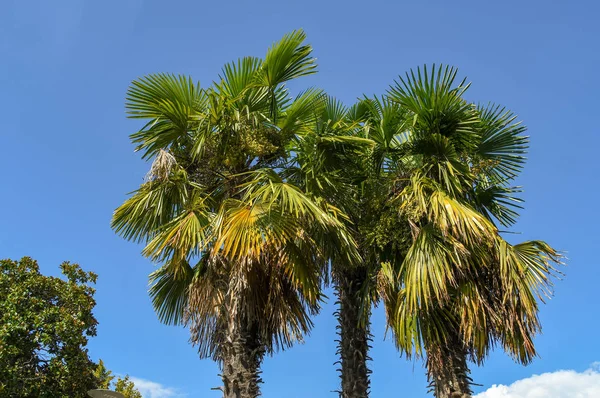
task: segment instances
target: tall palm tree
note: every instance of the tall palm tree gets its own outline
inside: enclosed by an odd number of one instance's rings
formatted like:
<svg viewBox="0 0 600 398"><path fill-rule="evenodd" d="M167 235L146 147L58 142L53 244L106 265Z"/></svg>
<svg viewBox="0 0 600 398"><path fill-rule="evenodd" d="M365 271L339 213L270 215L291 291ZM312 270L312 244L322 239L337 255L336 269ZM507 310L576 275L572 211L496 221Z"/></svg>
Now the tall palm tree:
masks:
<svg viewBox="0 0 600 398"><path fill-rule="evenodd" d="M407 246L410 232L406 224L397 221L397 210L385 204L388 195L389 158L395 152L396 136L401 133L405 122L397 105L387 101L363 99L349 109L333 98L329 98L318 117L313 129L301 135L294 142L295 163L287 170L308 195L338 208L347 216L343 221L358 246L359 261L350 261L343 251L330 250L328 254L331 267L331 278L336 289L339 344L338 353L339 357L341 386L339 393L341 397L366 397L369 393L369 374L370 322L371 306L378 300L377 289L377 275L381 258L397 256L402 246Z"/></svg>
<svg viewBox="0 0 600 398"><path fill-rule="evenodd" d="M403 137L401 162L396 164L403 187L394 200L412 228L413 243L400 263L384 263L380 279L389 322L399 348L408 355L426 353L428 373L436 398L467 397L471 394L468 361L482 362L497 341L520 362L527 364L535 354L532 338L539 330L538 301L549 289L554 271L552 264L560 261L560 255L544 242L534 241L511 245L502 238L496 225L511 226L517 217L518 200L514 195L518 190L509 186L522 167L528 139L522 135L525 129L516 122L513 114L498 107L477 107L462 98L469 86L465 81L455 84L456 70L452 68L434 67L430 74L426 69L410 73L390 90L390 98L402 107L410 124Z"/></svg>
<svg viewBox="0 0 600 398"><path fill-rule="evenodd" d="M242 398L260 396L260 365L265 354L290 346L311 329L310 316L319 310L322 271L327 259L317 243L321 236L328 236L352 258L353 243L339 219L342 215L334 208L324 203L316 203L281 173L291 156L290 145L294 138L314 124L316 110L323 105L323 93L312 88L292 99L284 84L289 81L315 72L316 65L301 30L286 35L269 49L264 59L247 57L225 66L219 80L206 90L186 77L160 74L147 76L134 82L128 92L126 105L131 117L149 120L147 124L131 137L144 158L155 158L147 179L133 195L115 211L112 224L115 231L127 239L147 242L143 254L161 265L151 276L151 296L160 319L167 323L188 325L202 357L212 357L221 364L224 396Z"/></svg>
<svg viewBox="0 0 600 398"><path fill-rule="evenodd" d="M341 397L366 397L369 390L368 352L370 339L369 324L370 306L362 306L363 293L369 271L365 259L364 245L360 241L358 230L361 214L362 197L358 188L357 178L361 179L360 159L364 145L371 146L371 142L352 135L353 131L360 127L356 120L351 119L351 110L333 98L329 98L326 105L318 115L314 128L301 136L295 142L296 161L287 170L305 190L307 194L342 210L347 217L343 221L358 245L360 256L359 262L348 261L347 254L324 242L323 246L331 248L328 253L331 269L325 270L331 277L336 289L339 343L338 351L340 368L341 388L339 392Z"/></svg>
<svg viewBox="0 0 600 398"><path fill-rule="evenodd" d="M370 307L378 300L377 285L383 294L389 321L400 349L409 354L427 352L428 373L438 397L470 393L468 358L481 362L495 341L500 341L506 350L525 364L535 353L531 338L539 329L535 292L548 286L552 262L559 261L559 255L545 243L537 241L511 246L500 237L495 222L509 227L516 219L519 202L509 184L520 169L527 146L527 140L512 114L497 107L476 107L461 98L468 85L453 86L456 70L439 68L433 72L409 76L404 86L398 85L386 97L362 99L350 110L331 98L320 115L314 129L296 141L297 180L307 193L341 209L349 216L345 221L359 247L360 262L353 264L338 260L335 253L331 253L332 276L338 294L339 346L342 397L366 397L369 390L368 350Z"/></svg>

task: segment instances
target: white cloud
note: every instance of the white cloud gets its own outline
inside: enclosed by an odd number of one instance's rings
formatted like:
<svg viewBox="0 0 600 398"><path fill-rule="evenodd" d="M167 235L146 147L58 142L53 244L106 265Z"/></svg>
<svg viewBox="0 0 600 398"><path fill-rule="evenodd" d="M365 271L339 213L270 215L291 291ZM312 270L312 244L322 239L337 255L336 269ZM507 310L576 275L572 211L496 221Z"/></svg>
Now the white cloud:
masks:
<svg viewBox="0 0 600 398"><path fill-rule="evenodd" d="M589 369L583 372L578 372L571 370L561 370L554 372L535 375L515 382L508 386L504 385L495 385L485 391L474 396L474 398L546 398L550 397L555 398L596 398L600 397L600 362L594 362Z"/></svg>
<svg viewBox="0 0 600 398"><path fill-rule="evenodd" d="M185 397L174 388L166 387L158 383L143 379L134 377L130 377L131 381L133 381L136 387L140 392L144 398L178 398Z"/></svg>

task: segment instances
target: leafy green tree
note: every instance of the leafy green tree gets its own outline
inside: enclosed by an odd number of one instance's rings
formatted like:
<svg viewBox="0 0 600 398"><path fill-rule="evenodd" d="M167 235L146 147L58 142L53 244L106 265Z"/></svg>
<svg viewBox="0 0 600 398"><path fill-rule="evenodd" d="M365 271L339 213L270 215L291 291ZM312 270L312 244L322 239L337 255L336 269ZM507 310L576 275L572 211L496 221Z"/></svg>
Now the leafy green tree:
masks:
<svg viewBox="0 0 600 398"><path fill-rule="evenodd" d="M37 397L85 397L88 390L96 387L95 364L90 360L86 347L89 337L95 336L97 322L92 313L95 302L93 297L95 289L90 286L96 281L96 275L90 272L84 272L78 265L67 262L61 264L60 269L67 280L41 275L37 262L26 256L18 261L0 260L0 390L2 396Z"/></svg>
<svg viewBox="0 0 600 398"><path fill-rule="evenodd" d="M110 370L108 370L104 364L104 362L100 359L93 373L96 380L96 389L109 389L115 377Z"/></svg>
<svg viewBox="0 0 600 398"><path fill-rule="evenodd" d="M316 111L325 104L323 92L311 88L293 99L285 87L286 82L315 72L316 65L302 31L294 31L268 49L265 59L247 57L226 65L218 81L204 90L187 77L167 75L151 75L134 82L128 92L126 105L131 117L149 120L142 129L131 136L144 158L154 158L147 181L115 211L112 224L115 231L127 239L147 242L143 254L161 265L151 276L153 283L150 293L160 319L167 323L187 325L202 357L211 357L221 363L224 397L257 397L260 393L260 366L264 355L298 342L312 326L310 318L319 308L322 269L327 265L327 257L317 238L325 235L340 247L353 247L352 239L346 234L337 209L313 200L303 192L282 172L294 156L293 142L314 124Z"/></svg>
<svg viewBox="0 0 600 398"><path fill-rule="evenodd" d="M123 378L119 377L115 384L115 391L123 394L127 398L142 398L142 394L136 388L134 383L130 379L128 375Z"/></svg>
<svg viewBox="0 0 600 398"><path fill-rule="evenodd" d="M112 372L106 368L103 361L100 359L94 371L94 376L96 380L96 389L113 389L114 391L122 393L127 398L142 398L141 393L137 390L133 381L131 381L129 375L122 377L115 377ZM118 379L113 383L115 378Z"/></svg>

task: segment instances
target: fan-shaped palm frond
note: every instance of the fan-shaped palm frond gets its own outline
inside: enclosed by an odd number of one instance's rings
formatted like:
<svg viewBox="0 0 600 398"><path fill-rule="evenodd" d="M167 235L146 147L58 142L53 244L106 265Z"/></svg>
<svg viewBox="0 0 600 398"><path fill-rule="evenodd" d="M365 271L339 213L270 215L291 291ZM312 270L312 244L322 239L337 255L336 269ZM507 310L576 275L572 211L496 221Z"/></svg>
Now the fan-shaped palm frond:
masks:
<svg viewBox="0 0 600 398"><path fill-rule="evenodd" d="M247 101L240 101L244 105L249 105L248 96L252 94L254 90L249 90L249 88L256 88L255 83L257 75L263 63L262 59L254 57L243 57L234 62L227 63L223 68L221 79L223 83L217 87L226 95L234 101L244 98Z"/></svg>
<svg viewBox="0 0 600 398"><path fill-rule="evenodd" d="M400 276L405 285L405 297L409 308L415 309L432 306L434 302L441 302L447 299L447 290L457 283L454 269L455 265L461 263L466 253L464 247L457 242L453 250L446 241L432 225L426 225L418 231L414 243L409 250L400 268Z"/></svg>
<svg viewBox="0 0 600 398"><path fill-rule="evenodd" d="M473 136L477 134L474 126L478 121L476 109L473 105L465 101L462 97L471 84L466 84L466 79L455 85L457 69L440 65L437 69L434 64L429 74L427 67L417 69L416 73L412 70L404 78L400 77L398 82L389 90L390 98L400 104L409 112L412 119L412 134L421 135L440 134L451 139L459 153L474 149Z"/></svg>
<svg viewBox="0 0 600 398"><path fill-rule="evenodd" d="M311 57L312 51L312 46L304 44L307 35L301 30L297 30L285 35L282 39L271 46L267 52L264 61L259 79L259 81L268 87L275 87L287 81L311 74L316 73L316 66L315 59Z"/></svg>
<svg viewBox="0 0 600 398"><path fill-rule="evenodd" d="M186 140L188 134L193 128L193 122L199 113L203 112L206 105L206 97L204 92L200 87L199 83L194 83L191 78L182 75L156 74L144 77L133 82L127 93L126 108L130 118L149 119L148 123L139 131L131 135L132 142L137 145L136 150L143 150L143 158L150 158L155 155L161 150Z"/></svg>
<svg viewBox="0 0 600 398"><path fill-rule="evenodd" d="M476 109L479 115L476 127L482 137L475 151L477 164L489 174L495 175L499 178L506 179L514 178L521 169L523 165L528 147L528 137L523 135L527 128L517 121L517 116L505 108L491 104L486 107L480 106Z"/></svg>
<svg viewBox="0 0 600 398"><path fill-rule="evenodd" d="M491 185L486 180L476 185L472 197L472 202L476 210L490 220L496 219L504 226L511 226L516 222L518 215L518 209L524 208L519 204L523 201L515 196L521 191L520 187L510 187L499 185Z"/></svg>
<svg viewBox="0 0 600 398"><path fill-rule="evenodd" d="M293 132L296 134L303 134L315 124L317 117L325 105L326 95L321 89L312 88L304 91L298 94L290 106L286 107L279 119L277 125L283 135Z"/></svg>
<svg viewBox="0 0 600 398"><path fill-rule="evenodd" d="M115 210L111 223L113 229L126 239L139 242L151 239L163 225L171 221L183 207L189 194L189 188L185 182L185 178L175 178L167 180L146 182L137 190L133 192L133 195Z"/></svg>
<svg viewBox="0 0 600 398"><path fill-rule="evenodd" d="M174 271L171 263L167 263L157 270L150 274L149 279L151 284L149 292L155 310L160 321L166 324L172 324L176 325L182 323L188 306L189 294L189 288L193 279L194 269L183 259L176 267L178 271Z"/></svg>
<svg viewBox="0 0 600 398"><path fill-rule="evenodd" d="M211 244L213 239L211 236L213 226L211 221L216 216L209 212L204 208L200 206L181 214L160 228L153 239L149 242L142 252L146 256L156 261L159 261L174 257L186 258L190 256L198 256Z"/></svg>

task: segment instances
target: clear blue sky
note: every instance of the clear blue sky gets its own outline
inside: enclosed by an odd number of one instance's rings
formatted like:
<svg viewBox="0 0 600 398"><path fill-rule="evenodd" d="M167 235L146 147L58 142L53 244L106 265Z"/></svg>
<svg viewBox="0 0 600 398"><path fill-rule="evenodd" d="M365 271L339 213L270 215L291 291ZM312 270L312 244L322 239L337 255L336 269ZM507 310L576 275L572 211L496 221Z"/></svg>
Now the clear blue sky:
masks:
<svg viewBox="0 0 600 398"><path fill-rule="evenodd" d="M348 103L363 93L382 93L398 74L423 63L450 63L474 83L467 96L474 101L496 101L514 110L530 129L532 151L520 182L525 188L526 209L515 229L523 233L515 239L542 238L569 254L566 278L556 284L556 297L542 308L544 335L536 340L541 357L528 367L517 366L501 352L494 353L483 369L474 368L474 379L488 388L493 383L508 383L532 374L566 368L581 371L600 359L598 289L600 266L597 251L599 237L598 185L600 134L598 125L600 80L598 76L600 27L597 23L600 8L595 1L386 1L221 1L160 1L156 0L54 1L3 0L0 5L0 103L2 155L0 257L18 258L25 255L38 259L44 273L56 273L59 262L69 259L99 274L96 314L99 321L98 335L89 346L93 358L103 358L111 369L180 389L191 397L220 397L208 388L219 385L216 366L209 360L200 361L187 340L187 330L159 325L147 295L147 276L154 267L139 254L141 247L115 236L108 225L112 212L140 183L149 165L141 161L127 138L141 124L124 118L124 94L131 80L151 72L187 73L208 86L224 63L244 55L262 56L269 45L290 29L305 28L320 66L318 75L306 78L303 84L319 86ZM316 320L316 327L306 343L264 361L264 397L334 397L336 387L333 305L329 302ZM373 317L373 397L426 397L422 364L399 358L390 340L384 342L384 318L380 308Z"/></svg>

